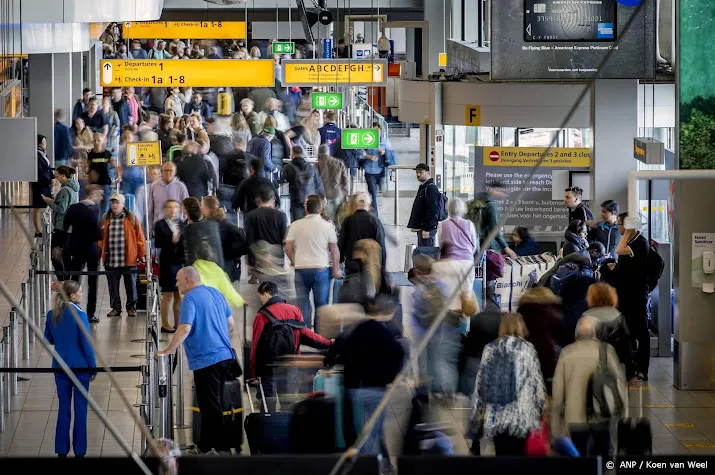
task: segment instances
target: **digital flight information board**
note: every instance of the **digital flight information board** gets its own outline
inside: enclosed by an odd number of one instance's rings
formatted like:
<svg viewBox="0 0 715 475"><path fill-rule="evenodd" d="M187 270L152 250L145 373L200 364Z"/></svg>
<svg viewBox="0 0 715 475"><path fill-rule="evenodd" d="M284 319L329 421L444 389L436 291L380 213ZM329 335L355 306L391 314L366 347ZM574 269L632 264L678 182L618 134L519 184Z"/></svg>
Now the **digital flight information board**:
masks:
<svg viewBox="0 0 715 475"><path fill-rule="evenodd" d="M524 0L524 41L530 42L551 41L615 41L617 37L617 9L616 0Z"/></svg>
<svg viewBox="0 0 715 475"><path fill-rule="evenodd" d="M501 0L491 2L491 79L508 81L519 80L580 80L596 78L627 79L652 79L656 70L654 50L656 29L655 0ZM610 53L608 61L602 61Z"/></svg>

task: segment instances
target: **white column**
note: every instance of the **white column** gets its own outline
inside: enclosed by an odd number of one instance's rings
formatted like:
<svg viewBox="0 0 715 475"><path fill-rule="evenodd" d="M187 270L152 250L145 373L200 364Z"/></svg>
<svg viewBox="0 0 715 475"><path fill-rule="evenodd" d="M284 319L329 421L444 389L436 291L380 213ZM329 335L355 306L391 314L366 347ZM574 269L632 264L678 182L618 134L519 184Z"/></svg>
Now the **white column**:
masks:
<svg viewBox="0 0 715 475"><path fill-rule="evenodd" d="M423 53L423 77L427 77L428 74L439 71L438 61L440 53L444 52L445 24L444 14L450 10L445 8L444 1L430 1L424 2L424 20L429 22L429 51ZM424 69L428 66L428 71Z"/></svg>
<svg viewBox="0 0 715 475"><path fill-rule="evenodd" d="M28 70L29 82L28 86L29 104L29 115L37 118L37 133L46 136L48 144L47 151L48 156L54 160L54 141L53 137L54 123L54 106L55 100L54 73L54 58L53 54L31 54L28 59L29 71Z"/></svg>
<svg viewBox="0 0 715 475"><path fill-rule="evenodd" d="M638 116L637 80L622 80L602 79L595 82L592 94L592 124L594 147L594 159L592 164L593 184L593 196L591 208L596 210L601 202L609 199L616 200L625 211L627 204L627 190L628 172L637 169L637 163L633 156L633 140L637 133Z"/></svg>
<svg viewBox="0 0 715 475"><path fill-rule="evenodd" d="M73 66L72 68L73 53L54 53L54 104L53 109L62 109L65 113L65 118L67 121L71 120L72 108L74 101L78 98L73 95Z"/></svg>
<svg viewBox="0 0 715 475"><path fill-rule="evenodd" d="M72 80L71 89L72 93L71 96L72 100L71 104L73 108L77 100L82 97L82 91L85 86L83 66L86 52L74 52L72 55ZM71 125L71 108L66 115L67 125Z"/></svg>

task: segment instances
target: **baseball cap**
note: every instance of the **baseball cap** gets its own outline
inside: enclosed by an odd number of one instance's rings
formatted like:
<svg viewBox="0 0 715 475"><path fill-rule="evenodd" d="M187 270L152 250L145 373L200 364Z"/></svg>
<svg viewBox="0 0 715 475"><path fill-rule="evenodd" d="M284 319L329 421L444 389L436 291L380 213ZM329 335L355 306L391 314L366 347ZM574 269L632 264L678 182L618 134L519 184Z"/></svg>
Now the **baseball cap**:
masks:
<svg viewBox="0 0 715 475"><path fill-rule="evenodd" d="M428 165L425 163L418 163L414 169L416 171L425 171L429 172L430 170L429 165Z"/></svg>
<svg viewBox="0 0 715 475"><path fill-rule="evenodd" d="M125 198L122 194L118 193L114 193L110 198L110 201L116 201L122 204L123 206L125 203Z"/></svg>
<svg viewBox="0 0 715 475"><path fill-rule="evenodd" d="M365 192L360 192L356 194L355 198L355 202L361 205L368 205L372 204L372 199L369 193Z"/></svg>
<svg viewBox="0 0 715 475"><path fill-rule="evenodd" d="M263 129L263 133L269 135L275 135L275 129L271 126L265 126Z"/></svg>

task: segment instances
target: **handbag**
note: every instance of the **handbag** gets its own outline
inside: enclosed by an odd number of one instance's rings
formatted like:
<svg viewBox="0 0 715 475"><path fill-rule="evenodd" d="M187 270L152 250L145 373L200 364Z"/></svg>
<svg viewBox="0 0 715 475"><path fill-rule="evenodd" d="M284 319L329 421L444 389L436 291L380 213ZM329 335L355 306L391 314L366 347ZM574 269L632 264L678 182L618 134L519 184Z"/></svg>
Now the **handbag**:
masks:
<svg viewBox="0 0 715 475"><path fill-rule="evenodd" d="M526 443L526 456L548 456L550 452L549 427L545 417L539 429L533 429L528 436Z"/></svg>
<svg viewBox="0 0 715 475"><path fill-rule="evenodd" d="M504 276L504 270L505 262L504 257L500 254L489 249L486 253L486 278L488 282L496 280Z"/></svg>

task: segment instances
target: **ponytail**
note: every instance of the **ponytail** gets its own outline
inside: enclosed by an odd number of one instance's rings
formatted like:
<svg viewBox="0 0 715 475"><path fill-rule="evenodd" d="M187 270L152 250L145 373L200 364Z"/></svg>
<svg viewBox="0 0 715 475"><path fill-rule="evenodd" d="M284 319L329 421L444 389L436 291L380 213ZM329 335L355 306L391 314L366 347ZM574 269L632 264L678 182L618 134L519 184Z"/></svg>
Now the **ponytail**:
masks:
<svg viewBox="0 0 715 475"><path fill-rule="evenodd" d="M55 325L59 324L63 314L65 308L65 304L70 302L65 302L62 297L60 293L58 292L55 297L52 313L52 318ZM63 285L62 288L69 299L70 295L79 291L80 287L80 282L72 280L66 280Z"/></svg>

